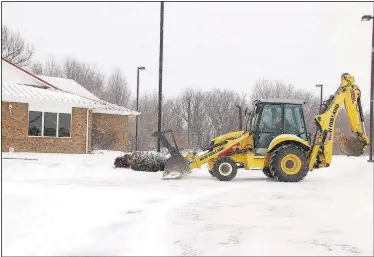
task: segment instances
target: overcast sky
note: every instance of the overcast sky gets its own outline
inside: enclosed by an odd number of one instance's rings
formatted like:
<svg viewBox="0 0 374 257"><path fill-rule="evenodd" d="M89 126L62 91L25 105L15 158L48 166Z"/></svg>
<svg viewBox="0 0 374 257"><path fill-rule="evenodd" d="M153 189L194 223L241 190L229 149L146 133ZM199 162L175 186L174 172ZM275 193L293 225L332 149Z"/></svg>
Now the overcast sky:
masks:
<svg viewBox="0 0 374 257"><path fill-rule="evenodd" d="M198 89L223 88L230 88L237 91L250 93L256 80L260 78L279 79L296 86L320 94L316 84L324 84L325 98L330 94L334 93L340 82L340 75L345 72L353 74L362 91L364 109L368 110L369 106L372 22L361 22L362 14L373 14L373 3L250 3L216 3L165 3L163 90L166 96L175 96L187 87ZM36 48L35 60L45 61L52 54L58 59L73 55L80 60L94 64L101 70L107 74L116 67L122 68L134 96L136 92L136 67L145 65L147 70L141 72L141 93L158 90L159 30L160 3L94 3L54 3L32 2L28 3L2 2L2 22L13 30L19 30L23 37Z"/></svg>

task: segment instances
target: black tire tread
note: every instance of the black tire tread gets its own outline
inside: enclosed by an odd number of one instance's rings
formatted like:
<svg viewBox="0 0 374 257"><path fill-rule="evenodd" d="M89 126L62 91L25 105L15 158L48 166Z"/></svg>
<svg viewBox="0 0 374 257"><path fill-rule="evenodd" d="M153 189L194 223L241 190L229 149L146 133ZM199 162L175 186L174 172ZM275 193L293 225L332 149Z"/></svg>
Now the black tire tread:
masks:
<svg viewBox="0 0 374 257"><path fill-rule="evenodd" d="M269 167L265 167L265 169L264 167L262 171L266 177L273 179L274 177L274 176L270 170L270 168Z"/></svg>
<svg viewBox="0 0 374 257"><path fill-rule="evenodd" d="M229 181L233 179L237 174L237 166L235 161L234 161L229 157L222 157L218 159L217 159L214 164L213 167L213 172L216 178L220 180L221 181ZM220 164L225 162L228 163L231 165L233 170L232 171L228 176L223 176L223 175L219 173L218 169Z"/></svg>
<svg viewBox="0 0 374 257"><path fill-rule="evenodd" d="M295 144L290 143L292 144L289 144L283 145L274 150L271 154L270 161L270 166L269 164L271 174L275 177L274 178L281 182L298 182L304 179L305 177L308 173L308 164L306 156L304 154L304 150ZM304 158L303 157L302 164L302 171L299 173L295 175L284 175L276 170L277 164L278 159L277 158L281 152L285 151L285 153L288 149L292 149L293 148L300 152Z"/></svg>

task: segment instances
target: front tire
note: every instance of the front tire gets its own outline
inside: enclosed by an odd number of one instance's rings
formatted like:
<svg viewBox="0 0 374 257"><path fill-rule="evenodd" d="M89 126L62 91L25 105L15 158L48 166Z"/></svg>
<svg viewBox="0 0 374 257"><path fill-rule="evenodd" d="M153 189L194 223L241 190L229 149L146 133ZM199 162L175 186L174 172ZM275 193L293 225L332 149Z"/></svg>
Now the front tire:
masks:
<svg viewBox="0 0 374 257"><path fill-rule="evenodd" d="M237 165L235 161L228 157L222 157L217 160L216 161L213 166L213 172L216 178L220 180L221 181L229 181L233 179L237 174Z"/></svg>
<svg viewBox="0 0 374 257"><path fill-rule="evenodd" d="M304 179L308 172L308 163L307 158L305 152L298 146L291 144L281 146L273 152L272 152L270 160L270 171L278 181L285 182L298 182Z"/></svg>
<svg viewBox="0 0 374 257"><path fill-rule="evenodd" d="M214 171L210 170L209 169L209 173L214 177L215 177L215 175Z"/></svg>

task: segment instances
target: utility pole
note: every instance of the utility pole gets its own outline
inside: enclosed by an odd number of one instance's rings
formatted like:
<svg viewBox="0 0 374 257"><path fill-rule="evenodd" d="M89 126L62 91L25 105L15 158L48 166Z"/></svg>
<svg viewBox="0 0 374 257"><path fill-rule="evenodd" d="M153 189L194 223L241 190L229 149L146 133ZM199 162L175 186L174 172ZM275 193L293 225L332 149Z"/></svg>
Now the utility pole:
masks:
<svg viewBox="0 0 374 257"><path fill-rule="evenodd" d="M161 132L161 120L162 114L161 116L162 102L162 81L163 61L163 36L164 16L164 2L161 2L160 15L160 41L159 60L159 94L158 113L158 132ZM161 148L161 142L159 137L158 136L157 148L157 152L160 152Z"/></svg>
<svg viewBox="0 0 374 257"><path fill-rule="evenodd" d="M188 125L187 126L187 132L188 136L187 134L188 140L187 138L188 142L188 150L190 146L190 103L191 99L192 98L188 97L188 103L187 103L188 105L187 110L188 108L187 121Z"/></svg>
<svg viewBox="0 0 374 257"><path fill-rule="evenodd" d="M374 22L373 20L372 29L372 39L371 58L371 79L370 98L370 125L370 129L369 142L370 140L369 147L369 158L368 162L374 162L373 157L373 97L374 91L373 93L374 83L374 34ZM370 15L365 15L360 19L363 21L369 21L373 19L374 17Z"/></svg>
<svg viewBox="0 0 374 257"><path fill-rule="evenodd" d="M139 111L139 71L141 70L145 70L145 67L141 66L143 67L137 67L137 91L136 106L136 110ZM138 148L138 115L136 115L136 136L135 149L137 152Z"/></svg>

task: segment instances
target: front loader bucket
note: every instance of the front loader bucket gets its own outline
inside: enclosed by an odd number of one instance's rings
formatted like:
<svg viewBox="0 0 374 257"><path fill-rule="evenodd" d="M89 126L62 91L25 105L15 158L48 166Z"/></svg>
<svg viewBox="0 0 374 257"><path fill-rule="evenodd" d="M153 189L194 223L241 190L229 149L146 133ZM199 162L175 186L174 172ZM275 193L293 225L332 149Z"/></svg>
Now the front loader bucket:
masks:
<svg viewBox="0 0 374 257"><path fill-rule="evenodd" d="M160 132L156 132L152 134L152 136L157 137L161 140L162 144L167 148L171 156L166 162L163 175L163 179L176 179L181 178L187 175L192 171L184 158L179 152L179 150L175 139L171 130L166 130L168 131ZM172 146L168 140L165 135L167 133L171 133L175 146L176 147Z"/></svg>
<svg viewBox="0 0 374 257"><path fill-rule="evenodd" d="M166 161L163 177L165 179L174 179L183 177L189 174L191 171L183 156L179 153L175 153L171 155L171 157Z"/></svg>
<svg viewBox="0 0 374 257"><path fill-rule="evenodd" d="M341 152L349 156L360 156L364 153L365 147L365 146L359 139L354 137L348 136L342 134L337 137L337 139L338 145Z"/></svg>

